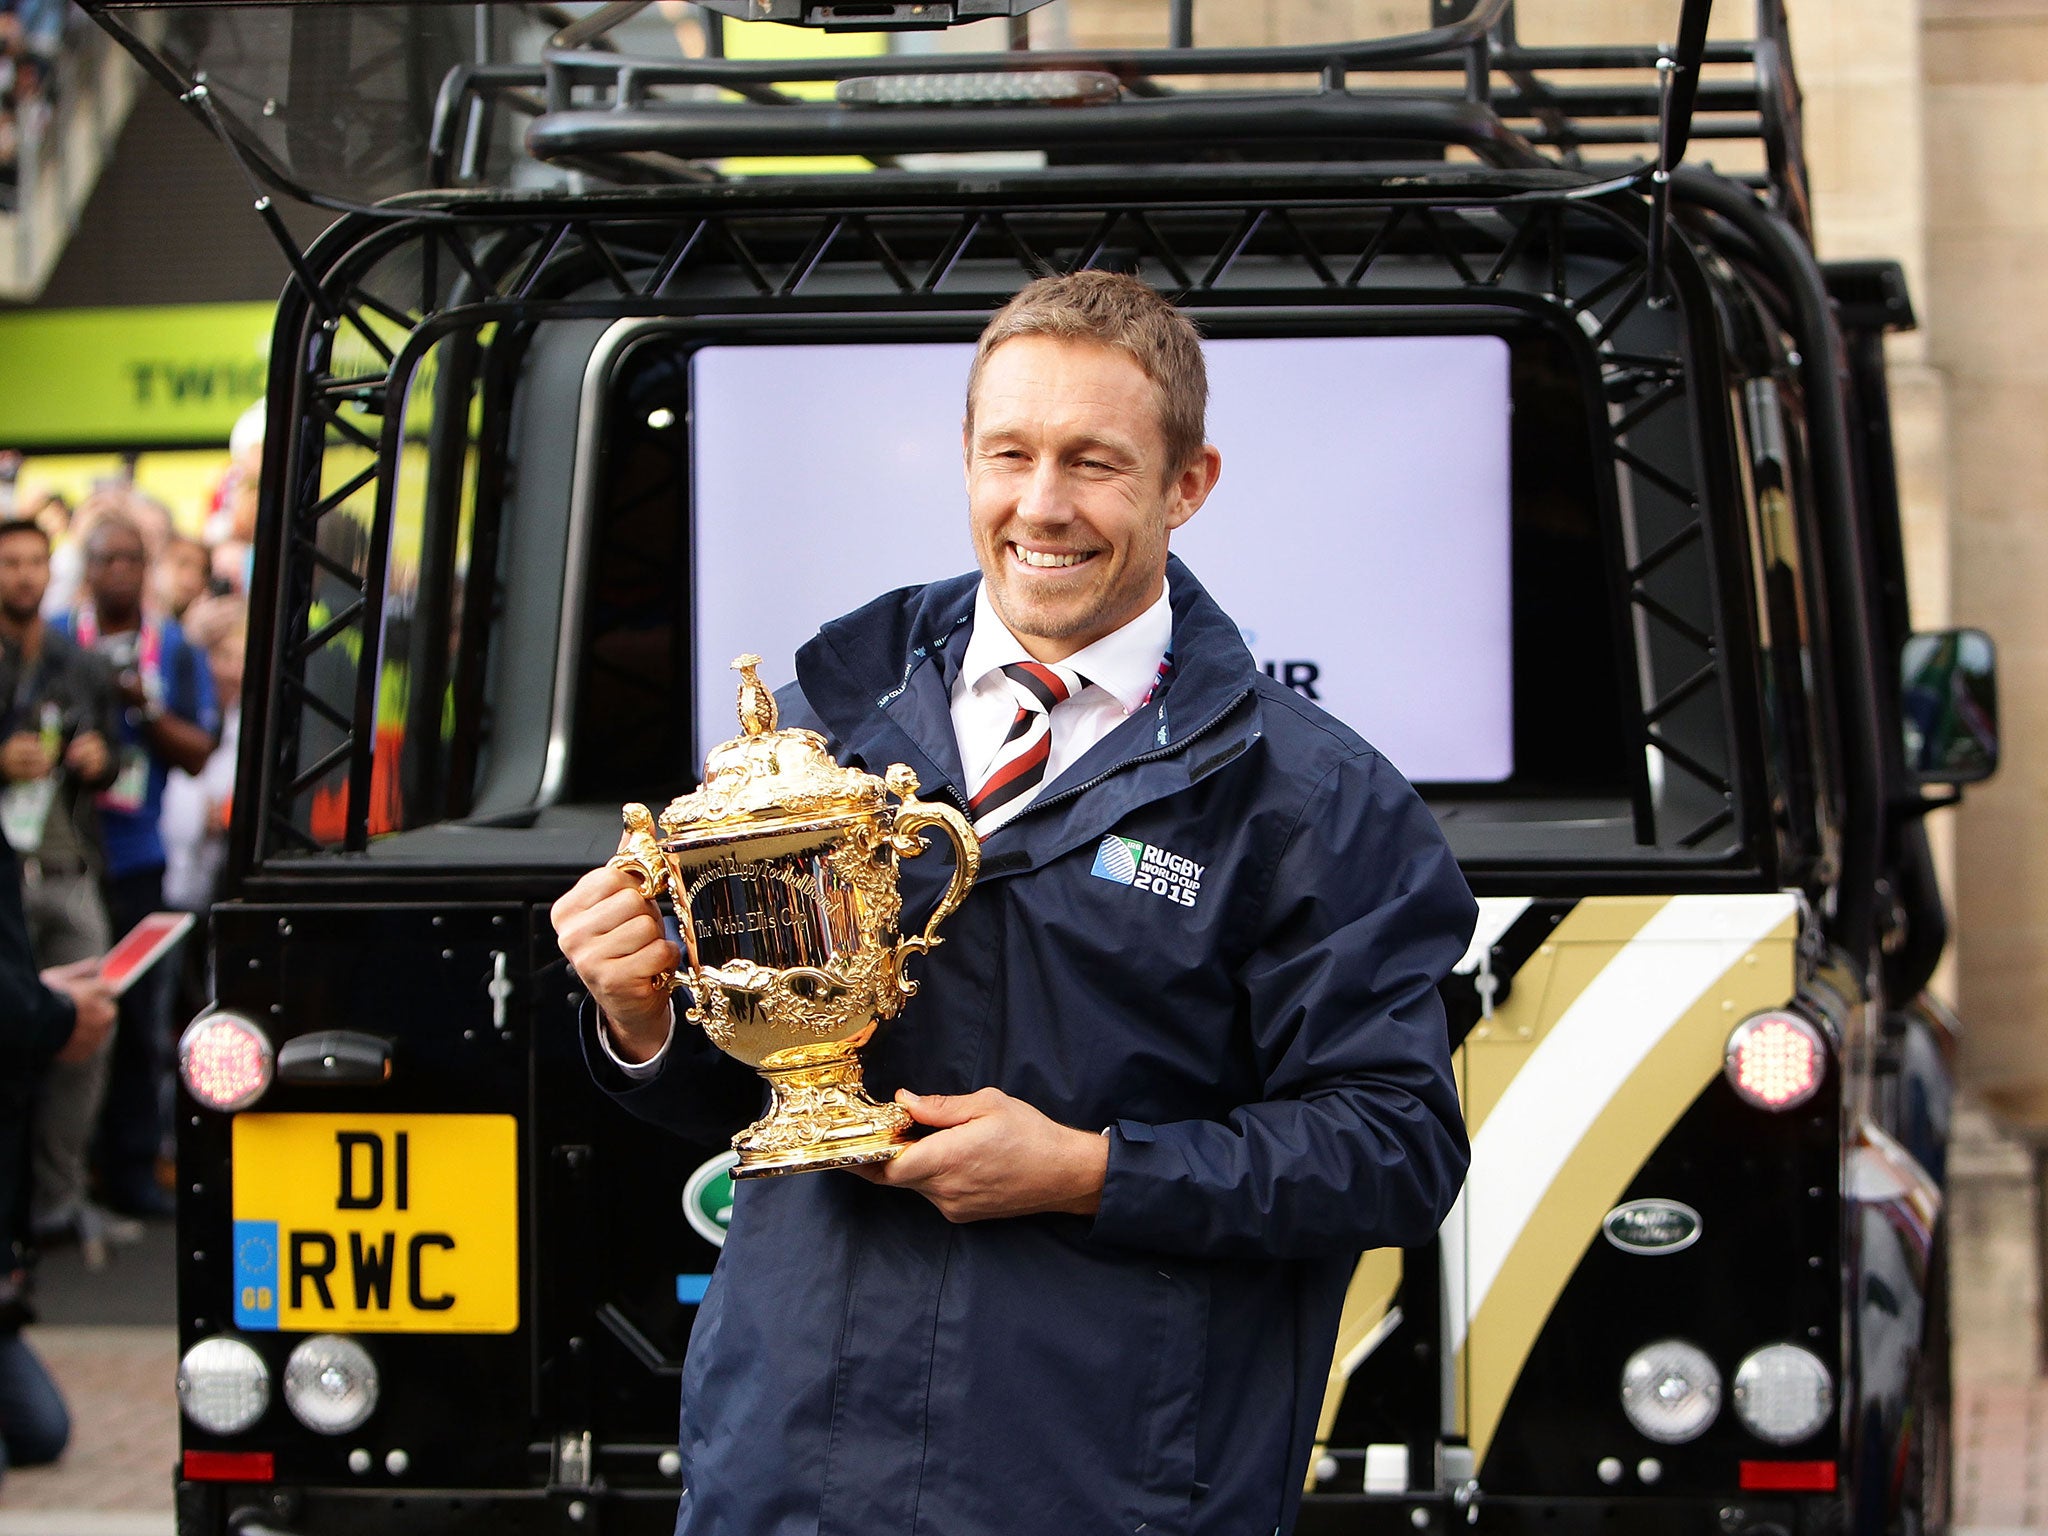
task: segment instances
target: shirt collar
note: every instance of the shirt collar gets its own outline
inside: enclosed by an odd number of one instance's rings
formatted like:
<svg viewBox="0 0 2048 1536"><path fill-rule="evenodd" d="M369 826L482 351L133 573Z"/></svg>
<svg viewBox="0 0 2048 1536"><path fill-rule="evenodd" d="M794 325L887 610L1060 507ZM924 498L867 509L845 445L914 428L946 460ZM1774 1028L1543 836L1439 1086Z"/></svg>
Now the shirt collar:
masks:
<svg viewBox="0 0 2048 1536"><path fill-rule="evenodd" d="M1163 581L1159 597L1140 615L1060 662L1114 697L1127 715L1139 707L1151 692L1172 640L1173 613L1167 589ZM988 676L1007 664L1034 659L995 611L984 581L976 589L973 627L961 665L961 677L969 687L978 687Z"/></svg>

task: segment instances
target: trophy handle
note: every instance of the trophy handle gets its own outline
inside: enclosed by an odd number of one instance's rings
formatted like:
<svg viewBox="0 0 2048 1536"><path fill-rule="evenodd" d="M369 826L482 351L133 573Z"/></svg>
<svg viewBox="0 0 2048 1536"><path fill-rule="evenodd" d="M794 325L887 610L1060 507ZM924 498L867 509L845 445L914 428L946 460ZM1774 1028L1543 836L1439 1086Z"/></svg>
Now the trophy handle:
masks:
<svg viewBox="0 0 2048 1536"><path fill-rule="evenodd" d="M669 866L661 853L652 813L644 805L633 803L621 808L625 827L616 853L607 863L607 867L627 876L635 885L642 897L651 903L671 887ZM672 993L687 984L682 972L670 968L650 978L653 988L662 993Z"/></svg>
<svg viewBox="0 0 2048 1536"><path fill-rule="evenodd" d="M956 861L951 882L927 922L922 935L902 940L898 955L927 952L939 941L935 931L958 907L977 877L980 863L980 842L969 823L958 811L943 803L925 802L906 794L895 812L891 843L902 856L915 856L924 850L918 832L932 826L944 831L955 847Z"/></svg>

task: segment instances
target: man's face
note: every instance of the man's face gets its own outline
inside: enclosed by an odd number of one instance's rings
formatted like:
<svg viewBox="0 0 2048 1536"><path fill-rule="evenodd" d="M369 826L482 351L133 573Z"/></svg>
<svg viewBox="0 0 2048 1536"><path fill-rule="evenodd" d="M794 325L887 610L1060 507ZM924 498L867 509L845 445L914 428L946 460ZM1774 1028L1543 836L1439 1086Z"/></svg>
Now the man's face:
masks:
<svg viewBox="0 0 2048 1536"><path fill-rule="evenodd" d="M142 539L135 531L123 528L104 528L95 532L88 547L85 570L86 584L97 606L124 614L138 608L144 584L145 557Z"/></svg>
<svg viewBox="0 0 2048 1536"><path fill-rule="evenodd" d="M13 624L27 624L35 618L48 585L50 573L49 551L44 541L31 533L17 532L0 539L0 609Z"/></svg>
<svg viewBox="0 0 2048 1536"><path fill-rule="evenodd" d="M1160 595L1171 533L1194 515L1215 483L1221 459L1212 447L1174 474L1168 468L1155 386L1132 357L1105 344L1026 335L1003 343L985 360L964 441L971 536L992 603L1009 628L1038 660L1059 661L1137 617Z"/></svg>

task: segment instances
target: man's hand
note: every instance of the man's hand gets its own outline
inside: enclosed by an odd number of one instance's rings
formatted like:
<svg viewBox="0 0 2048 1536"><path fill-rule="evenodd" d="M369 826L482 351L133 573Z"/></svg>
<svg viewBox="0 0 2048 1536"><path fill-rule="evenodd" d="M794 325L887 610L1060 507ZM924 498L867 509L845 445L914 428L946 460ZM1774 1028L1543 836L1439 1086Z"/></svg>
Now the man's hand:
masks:
<svg viewBox="0 0 2048 1536"><path fill-rule="evenodd" d="M41 978L45 985L70 997L74 1005L76 1020L72 1034L55 1059L68 1063L87 1061L102 1044L112 1029L117 1017L116 1000L111 990L98 974L100 963L99 958L90 958L42 971Z"/></svg>
<svg viewBox="0 0 2048 1536"><path fill-rule="evenodd" d="M612 1041L623 1059L642 1063L660 1052L673 1024L669 993L655 984L657 975L683 964L679 947L665 937L658 913L630 878L607 866L592 870L552 906L551 916L563 953L608 1020Z"/></svg>
<svg viewBox="0 0 2048 1536"><path fill-rule="evenodd" d="M82 780L89 784L97 782L105 776L110 763L110 755L106 741L97 731L80 732L71 742L64 755L65 765Z"/></svg>
<svg viewBox="0 0 2048 1536"><path fill-rule="evenodd" d="M0 772L10 781L23 782L42 779L56 766L54 759L44 746L38 733L20 730L0 744Z"/></svg>
<svg viewBox="0 0 2048 1536"><path fill-rule="evenodd" d="M873 1183L907 1188L927 1197L949 1221L961 1222L1053 1212L1092 1216L1099 1207L1108 1161L1108 1138L1058 1124L1035 1108L996 1089L985 1088L964 1096L918 1095L899 1089L895 1099L918 1123L936 1129L887 1162L861 1166L853 1170Z"/></svg>

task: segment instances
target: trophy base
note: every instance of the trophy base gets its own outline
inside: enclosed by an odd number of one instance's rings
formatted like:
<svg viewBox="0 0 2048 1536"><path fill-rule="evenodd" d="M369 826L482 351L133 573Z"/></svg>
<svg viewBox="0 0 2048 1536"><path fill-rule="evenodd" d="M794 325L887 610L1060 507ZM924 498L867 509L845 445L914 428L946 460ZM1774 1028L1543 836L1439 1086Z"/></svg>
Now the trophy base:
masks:
<svg viewBox="0 0 2048 1536"><path fill-rule="evenodd" d="M821 1057L805 1052L806 1059L788 1066L763 1065L759 1070L771 1087L772 1101L768 1113L732 1139L740 1160L730 1175L736 1179L849 1167L892 1159L908 1144L909 1114L895 1104L877 1104L865 1091L859 1063L850 1048Z"/></svg>

